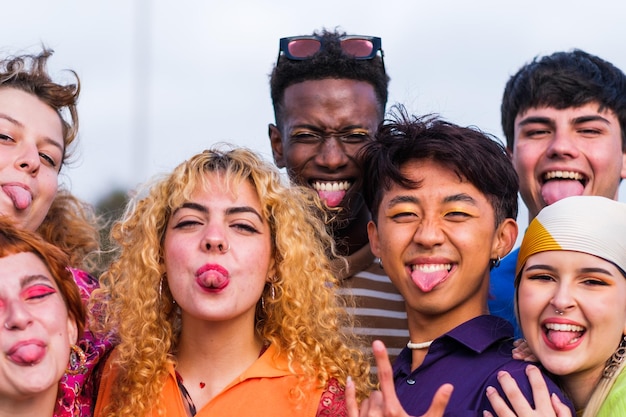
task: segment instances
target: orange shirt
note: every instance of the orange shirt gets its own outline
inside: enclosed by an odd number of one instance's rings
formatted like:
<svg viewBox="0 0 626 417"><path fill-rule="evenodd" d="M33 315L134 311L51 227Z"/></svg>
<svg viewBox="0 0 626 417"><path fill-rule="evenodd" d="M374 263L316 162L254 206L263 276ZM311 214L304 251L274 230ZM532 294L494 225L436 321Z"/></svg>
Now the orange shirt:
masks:
<svg viewBox="0 0 626 417"><path fill-rule="evenodd" d="M289 392L297 383L297 377L287 369L287 362L284 357L274 358L276 349L271 345L245 372L233 381L196 413L196 417L267 416L279 417L306 416L315 417L323 390L315 388L305 388L305 394L302 399L296 402L289 398ZM176 416L187 417L186 408L177 384L174 367L170 365L169 373L162 392L161 401L165 410L165 415L169 417ZM112 387L116 383L115 378L117 372L108 360L105 365L96 404L94 417L101 417L104 406L115 399L111 398ZM149 416L157 416L156 409Z"/></svg>

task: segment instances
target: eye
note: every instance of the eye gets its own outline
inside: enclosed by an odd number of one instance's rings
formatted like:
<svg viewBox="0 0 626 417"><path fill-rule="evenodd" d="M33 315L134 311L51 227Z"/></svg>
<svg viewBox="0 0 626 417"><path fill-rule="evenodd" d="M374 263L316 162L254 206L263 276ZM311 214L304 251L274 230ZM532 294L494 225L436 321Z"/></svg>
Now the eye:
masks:
<svg viewBox="0 0 626 417"><path fill-rule="evenodd" d="M313 144L321 142L324 139L322 135L311 131L299 131L294 133L291 137L291 141L294 142L308 144Z"/></svg>
<svg viewBox="0 0 626 417"><path fill-rule="evenodd" d="M450 211L444 214L447 219L458 220L462 220L473 217L473 216L468 213L464 211L454 210L455 211Z"/></svg>
<svg viewBox="0 0 626 417"><path fill-rule="evenodd" d="M4 142L14 141L12 137L4 134L0 134L0 141L6 141Z"/></svg>
<svg viewBox="0 0 626 417"><path fill-rule="evenodd" d="M368 132L364 130L360 130L356 131L352 131L341 135L341 141L348 143L362 143L370 140L371 138Z"/></svg>
<svg viewBox="0 0 626 417"><path fill-rule="evenodd" d="M26 300L35 300L42 299L57 292L55 289L47 285L39 284L26 288L23 295Z"/></svg>
<svg viewBox="0 0 626 417"><path fill-rule="evenodd" d="M39 155L44 161L46 164L54 168L58 167L57 166L57 163L54 158L44 153L40 152Z"/></svg>
<svg viewBox="0 0 626 417"><path fill-rule="evenodd" d="M230 227L235 229L246 234L258 234L259 230L251 224L243 222L239 222L232 224Z"/></svg>
<svg viewBox="0 0 626 417"><path fill-rule="evenodd" d="M397 212L395 213L390 215L389 217L395 221L400 223L405 222L409 222L418 219L419 217L416 213L412 212Z"/></svg>
<svg viewBox="0 0 626 417"><path fill-rule="evenodd" d="M189 229L202 224L199 220L186 218L188 219L182 219L175 222L173 228L176 229Z"/></svg>
<svg viewBox="0 0 626 417"><path fill-rule="evenodd" d="M596 278L592 277L587 277L582 280L582 283L586 285L587 286L609 286L609 283L601 279Z"/></svg>
<svg viewBox="0 0 626 417"><path fill-rule="evenodd" d="M526 276L526 279L532 281L544 281L548 282L555 281L555 278L549 274L545 273L536 273Z"/></svg>

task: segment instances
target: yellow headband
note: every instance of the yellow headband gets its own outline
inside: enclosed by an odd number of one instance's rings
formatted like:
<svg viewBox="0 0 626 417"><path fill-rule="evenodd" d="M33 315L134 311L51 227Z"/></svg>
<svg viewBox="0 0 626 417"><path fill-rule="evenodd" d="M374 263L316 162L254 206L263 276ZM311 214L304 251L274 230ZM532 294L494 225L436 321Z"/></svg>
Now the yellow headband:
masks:
<svg viewBox="0 0 626 417"><path fill-rule="evenodd" d="M517 276L529 257L536 253L555 250L564 250L581 252L597 256L615 264L626 272L626 204L603 197L595 196L576 196L566 198L544 208L530 224L524 235L517 261L516 272Z"/></svg>

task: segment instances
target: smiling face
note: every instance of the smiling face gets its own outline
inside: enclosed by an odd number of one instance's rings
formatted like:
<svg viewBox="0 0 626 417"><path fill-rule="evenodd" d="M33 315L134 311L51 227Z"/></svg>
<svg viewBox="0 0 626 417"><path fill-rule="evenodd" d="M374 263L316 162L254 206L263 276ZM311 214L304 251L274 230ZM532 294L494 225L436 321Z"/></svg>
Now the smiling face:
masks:
<svg viewBox="0 0 626 417"><path fill-rule="evenodd" d="M609 357L613 354L626 330L626 279L615 265L598 257L585 253L569 251L547 251L531 255L523 267L518 292L518 302L521 327L525 338L535 355L548 370L557 375L572 378L583 378L590 384L597 382Z"/></svg>
<svg viewBox="0 0 626 417"><path fill-rule="evenodd" d="M494 210L487 198L472 184L459 178L455 172L431 160L419 160L406 163L401 170L405 177L420 183L415 189L408 189L395 185L384 193L379 209L377 224L369 222L368 229L373 253L381 258L386 272L407 302L410 315L436 316L449 315L448 322L457 325L486 312L490 259L505 256L515 241L517 229L513 219L507 219L496 229Z"/></svg>
<svg viewBox="0 0 626 417"><path fill-rule="evenodd" d="M63 161L64 142L61 119L55 110L33 95L14 88L0 88L0 188L0 213L9 216L22 228L32 231L36 230L43 221L57 192L59 170Z"/></svg>
<svg viewBox="0 0 626 417"><path fill-rule="evenodd" d="M361 171L355 157L364 144L372 140L382 116L373 85L366 82L347 79L323 79L306 81L289 86L284 92L282 119L282 130L271 124L269 132L274 159L278 167L286 169L291 179L298 183L315 189L328 206L333 207L341 206L346 207L354 198L350 199L358 190L354 189L355 182L360 178Z"/></svg>
<svg viewBox="0 0 626 417"><path fill-rule="evenodd" d="M76 324L68 315L68 309L50 272L38 256L30 252L23 252L0 258L0 342L2 353L0 360L0 400L23 400L35 395L46 395L55 400L58 387L58 383L68 364L71 344L76 342L77 334Z"/></svg>
<svg viewBox="0 0 626 417"><path fill-rule="evenodd" d="M264 218L260 200L254 187L247 180L237 189L228 189L223 181L214 174L206 174L210 176L207 188L198 188L187 202L175 210L168 222L164 243L164 260L168 284L173 297L182 310L183 326L192 321L204 321L221 322L238 319L249 320L250 326L254 325L255 307L260 298L268 277L272 253L271 232L268 223Z"/></svg>
<svg viewBox="0 0 626 417"><path fill-rule="evenodd" d="M613 112L609 110L598 112L598 103L592 103L576 108L568 108L561 110L552 107L532 108L518 115L515 119L514 131L515 139L512 161L519 176L521 195L529 210L529 218L534 218L543 207L568 196L577 195L595 195L615 199L621 178L626 178L626 156L622 147L621 131L619 121Z"/></svg>

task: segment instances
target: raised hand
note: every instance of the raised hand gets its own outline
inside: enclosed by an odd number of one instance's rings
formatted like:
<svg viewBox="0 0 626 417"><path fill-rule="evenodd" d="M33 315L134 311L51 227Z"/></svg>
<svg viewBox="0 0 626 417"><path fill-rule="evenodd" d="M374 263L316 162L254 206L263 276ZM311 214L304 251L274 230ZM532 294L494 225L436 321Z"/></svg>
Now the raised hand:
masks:
<svg viewBox="0 0 626 417"><path fill-rule="evenodd" d="M385 347L382 342L377 340L373 342L372 346L375 359L377 364L380 387L380 391L373 391L368 399L365 399L361 404L361 408L359 409L356 399L354 383L349 379L346 386L346 401L348 417L410 417L403 409L396 394L393 379L392 367ZM436 392L429 409L422 417L443 417L447 405L452 394L453 388L452 384L444 384Z"/></svg>

